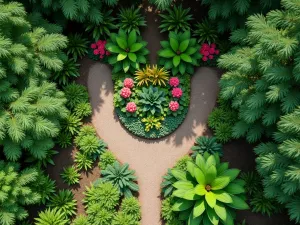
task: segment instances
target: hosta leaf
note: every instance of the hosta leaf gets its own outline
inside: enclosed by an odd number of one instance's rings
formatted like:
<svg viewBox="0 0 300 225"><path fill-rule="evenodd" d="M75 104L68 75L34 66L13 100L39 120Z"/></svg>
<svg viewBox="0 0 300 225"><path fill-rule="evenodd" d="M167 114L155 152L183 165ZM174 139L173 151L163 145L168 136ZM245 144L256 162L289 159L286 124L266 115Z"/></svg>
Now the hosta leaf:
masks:
<svg viewBox="0 0 300 225"><path fill-rule="evenodd" d="M189 55L182 53L180 56L183 61L190 63L192 62L192 59Z"/></svg>
<svg viewBox="0 0 300 225"><path fill-rule="evenodd" d="M177 199L172 208L173 211L183 211L190 208L194 205L194 201L192 201L181 199Z"/></svg>
<svg viewBox="0 0 300 225"><path fill-rule="evenodd" d="M117 61L121 61L125 59L127 57L127 53L125 52L121 52L123 53L119 53L117 57Z"/></svg>
<svg viewBox="0 0 300 225"><path fill-rule="evenodd" d="M195 167L194 169L195 177L198 183L201 184L205 185L206 183L206 179L204 174L199 168Z"/></svg>
<svg viewBox="0 0 300 225"><path fill-rule="evenodd" d="M186 51L189 45L190 40L188 39L183 41L182 41L179 46L179 49L182 53Z"/></svg>
<svg viewBox="0 0 300 225"><path fill-rule="evenodd" d="M215 212L221 220L225 222L227 218L227 213L226 209L222 203L218 202L217 202L214 208Z"/></svg>
<svg viewBox="0 0 300 225"><path fill-rule="evenodd" d="M120 37L116 37L116 40L120 48L124 49L122 50L127 50L125 49L129 46L127 46L127 41L124 39Z"/></svg>
<svg viewBox="0 0 300 225"><path fill-rule="evenodd" d="M131 31L128 36L128 45L129 47L133 45L135 42L136 44L137 39L136 32L135 31Z"/></svg>
<svg viewBox="0 0 300 225"><path fill-rule="evenodd" d="M205 172L205 174L206 184L210 184L216 179L217 173L216 167L213 165L209 167Z"/></svg>
<svg viewBox="0 0 300 225"><path fill-rule="evenodd" d="M177 55L173 57L173 63L174 67L178 67L178 66L180 63L181 58L179 57L181 56Z"/></svg>
<svg viewBox="0 0 300 225"><path fill-rule="evenodd" d="M198 217L203 214L203 213L205 210L205 203L204 199L199 199L201 200L196 201L196 203L193 210L193 215L194 217Z"/></svg>
<svg viewBox="0 0 300 225"><path fill-rule="evenodd" d="M171 47L175 53L178 49L179 47L179 44L177 40L173 38L170 38L170 43Z"/></svg>
<svg viewBox="0 0 300 225"><path fill-rule="evenodd" d="M235 196L231 196L232 200L232 203L228 204L228 206L230 206L232 208L240 210L244 210L249 209L249 207L245 201L239 197Z"/></svg>
<svg viewBox="0 0 300 225"><path fill-rule="evenodd" d="M219 190L224 188L229 184L230 180L230 178L228 177L218 177L211 183L212 189L213 190Z"/></svg>
<svg viewBox="0 0 300 225"><path fill-rule="evenodd" d="M195 165L193 162L188 161L187 164L187 170L192 177L195 177L195 171L194 173Z"/></svg>
<svg viewBox="0 0 300 225"><path fill-rule="evenodd" d="M186 190L176 190L171 194L174 196L180 198L184 198L185 194L186 194Z"/></svg>
<svg viewBox="0 0 300 225"><path fill-rule="evenodd" d="M190 55L192 55L197 52L198 49L193 47L189 47L188 49L187 47L187 51L186 49L185 54Z"/></svg>
<svg viewBox="0 0 300 225"><path fill-rule="evenodd" d="M108 44L107 43L106 48L109 52L116 53L121 53L122 51L119 47L113 44Z"/></svg>
<svg viewBox="0 0 300 225"><path fill-rule="evenodd" d="M131 46L130 47L130 52L136 52L140 50L143 46L141 43L135 43Z"/></svg>
<svg viewBox="0 0 300 225"><path fill-rule="evenodd" d="M193 189L187 190L185 190L185 193L183 197L181 198L188 200L196 200L201 198L200 196L196 195L194 187Z"/></svg>
<svg viewBox="0 0 300 225"><path fill-rule="evenodd" d="M168 49L164 49L159 52L159 56L167 58L171 58L175 56L176 55L171 49L167 48Z"/></svg>
<svg viewBox="0 0 300 225"><path fill-rule="evenodd" d="M201 154L198 154L196 157L196 161L195 161L197 166L203 171L205 171L205 168L206 162L204 158Z"/></svg>
<svg viewBox="0 0 300 225"><path fill-rule="evenodd" d="M205 188L205 185L203 184L198 184L195 188L195 192L197 195L204 196L207 192Z"/></svg>
<svg viewBox="0 0 300 225"><path fill-rule="evenodd" d="M217 201L215 194L212 192L207 192L205 196L205 199L208 205L212 208L214 208L214 207L216 204L216 199Z"/></svg>
<svg viewBox="0 0 300 225"><path fill-rule="evenodd" d="M134 53L128 53L128 56L131 61L136 62L137 58L136 54Z"/></svg>
<svg viewBox="0 0 300 225"><path fill-rule="evenodd" d="M217 200L225 203L232 203L233 199L232 201L232 196L225 192L226 191L220 190L218 191L213 191Z"/></svg>
<svg viewBox="0 0 300 225"><path fill-rule="evenodd" d="M188 181L178 181L174 183L173 186L178 189L187 190L193 189L194 188L194 184L193 186L192 182Z"/></svg>

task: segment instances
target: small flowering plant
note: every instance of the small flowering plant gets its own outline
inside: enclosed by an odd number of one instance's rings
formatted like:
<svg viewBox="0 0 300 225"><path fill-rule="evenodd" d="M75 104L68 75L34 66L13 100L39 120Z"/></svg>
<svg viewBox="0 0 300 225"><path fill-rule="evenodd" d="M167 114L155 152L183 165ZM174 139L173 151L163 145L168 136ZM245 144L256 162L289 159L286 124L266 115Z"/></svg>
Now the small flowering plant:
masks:
<svg viewBox="0 0 300 225"><path fill-rule="evenodd" d="M215 43L209 44L207 43L203 43L200 50L200 53L202 57L201 60L201 64L204 65L212 66L216 66L216 60L220 52L217 48Z"/></svg>
<svg viewBox="0 0 300 225"><path fill-rule="evenodd" d="M104 62L107 62L107 56L111 55L110 54L110 52L106 49L106 45L107 41L105 40L98 40L97 42L93 43L90 45L90 49L88 55L90 58L96 61L100 60Z"/></svg>

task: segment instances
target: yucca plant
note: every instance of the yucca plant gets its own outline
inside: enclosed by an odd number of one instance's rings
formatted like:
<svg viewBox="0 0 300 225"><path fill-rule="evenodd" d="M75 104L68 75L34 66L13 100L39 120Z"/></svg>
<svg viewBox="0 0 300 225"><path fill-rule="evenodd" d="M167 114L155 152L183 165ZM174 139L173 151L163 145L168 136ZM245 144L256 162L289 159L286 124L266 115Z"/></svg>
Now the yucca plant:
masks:
<svg viewBox="0 0 300 225"><path fill-rule="evenodd" d="M214 154L217 153L221 156L223 155L222 146L222 145L218 143L215 137L208 137L202 136L195 139L195 147L194 145L191 149L193 152L192 156L195 157L199 154L203 155L206 152L210 154Z"/></svg>
<svg viewBox="0 0 300 225"><path fill-rule="evenodd" d="M115 23L116 18L111 15L112 14L112 10L104 10L103 15L103 20L98 23L95 23L91 22L86 25L86 27L85 31L92 33L92 36L95 41L102 40L104 39L105 40L110 37L111 31L112 31L118 28L118 26L116 22Z"/></svg>
<svg viewBox="0 0 300 225"><path fill-rule="evenodd" d="M63 65L63 69L60 71L55 72L53 76L53 80L57 82L60 85L64 86L70 83L71 80L75 78L80 76L79 71L79 64L76 63L74 59L68 59L64 61Z"/></svg>
<svg viewBox="0 0 300 225"><path fill-rule="evenodd" d="M216 43L218 39L218 34L217 30L214 25L214 23L206 19L199 23L199 22L197 23L195 28L193 31L193 36L195 36L199 44L206 43L206 42L209 44Z"/></svg>
<svg viewBox="0 0 300 225"><path fill-rule="evenodd" d="M184 9L181 4L177 7L175 4L173 8L168 8L166 9L166 13L160 14L159 14L162 18L161 25L158 27L161 29L161 33L164 32L174 31L177 32L182 32L190 30L191 19L192 20L194 19L193 18L191 14L189 14L190 10L190 8Z"/></svg>
<svg viewBox="0 0 300 225"><path fill-rule="evenodd" d="M205 224L234 224L234 214L233 209L244 210L249 208L245 200L244 180L236 179L240 171L237 169L228 169L228 163L221 163L218 154L211 155L206 152L203 156L199 154L196 157L195 162L188 162L187 167L187 172L176 169L172 169L172 174L179 180L172 185L177 189L173 192L173 196L177 198L173 206L173 210L180 212L180 218L187 221L192 225L198 225L201 221Z"/></svg>
<svg viewBox="0 0 300 225"><path fill-rule="evenodd" d="M47 205L49 208L59 210L67 217L72 217L70 216L76 215L77 202L74 198L74 194L69 190L62 190L50 198L50 200Z"/></svg>
<svg viewBox="0 0 300 225"><path fill-rule="evenodd" d="M78 58L79 59L80 59L88 53L88 47L89 41L80 34L76 33L68 36L68 41L67 54L72 57L76 62Z"/></svg>
<svg viewBox="0 0 300 225"><path fill-rule="evenodd" d="M110 39L106 45L106 49L112 54L108 57L108 61L113 67L113 73L117 73L121 71L134 73L138 69L140 68L140 64L146 64L146 55L150 54L146 47L148 42L142 41L141 36L137 36L136 31L131 31L128 35L124 30L120 29L118 34L111 34Z"/></svg>
<svg viewBox="0 0 300 225"><path fill-rule="evenodd" d="M202 57L199 51L200 47L197 43L196 38L190 38L190 31L185 31L187 32L181 33L170 32L169 37L169 41L162 41L160 42L163 48L158 52L159 58L159 65L165 66L163 67L168 70L172 69L172 75L176 75L179 73L183 75L184 73L193 74L194 72L194 66L199 65L199 59Z"/></svg>
<svg viewBox="0 0 300 225"><path fill-rule="evenodd" d="M67 225L69 221L66 218L63 212L59 209L46 209L46 210L39 213L39 217L37 218L35 218L35 225Z"/></svg>
<svg viewBox="0 0 300 225"><path fill-rule="evenodd" d="M137 192L139 189L138 185L135 183L137 179L138 178L134 175L135 171L129 169L129 165L126 163L122 165L117 161L115 161L112 165L108 165L105 170L102 170L101 173L103 177L104 178L102 178L104 182L110 182L116 186L121 194L125 196L126 197L131 197L133 196L132 192Z"/></svg>
<svg viewBox="0 0 300 225"><path fill-rule="evenodd" d="M121 8L119 13L118 16L118 23L121 29L123 29L125 32L130 33L131 31L135 31L136 33L140 35L140 31L139 28L142 27L146 26L146 22L144 16L143 17L140 11L140 8L136 8L136 10L133 5L132 7L128 8Z"/></svg>
<svg viewBox="0 0 300 225"><path fill-rule="evenodd" d="M67 167L63 169L63 174L62 172L61 176L64 182L68 184L69 185L71 185L78 184L80 179L80 174L77 168L73 165L68 167Z"/></svg>

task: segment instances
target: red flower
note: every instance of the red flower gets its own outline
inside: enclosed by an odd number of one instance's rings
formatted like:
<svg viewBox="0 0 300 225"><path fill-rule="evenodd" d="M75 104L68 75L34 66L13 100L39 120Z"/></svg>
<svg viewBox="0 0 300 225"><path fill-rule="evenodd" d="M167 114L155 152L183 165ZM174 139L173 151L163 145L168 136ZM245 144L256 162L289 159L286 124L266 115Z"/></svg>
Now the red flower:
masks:
<svg viewBox="0 0 300 225"><path fill-rule="evenodd" d="M169 82L170 86L175 87L177 87L180 83L180 82L178 78L179 77L174 77L170 78Z"/></svg>
<svg viewBox="0 0 300 225"><path fill-rule="evenodd" d="M135 103L134 102L131 102L127 103L126 107L126 111L132 113L134 113L137 109L137 107Z"/></svg>
<svg viewBox="0 0 300 225"><path fill-rule="evenodd" d="M202 55L207 56L209 55L209 51L204 51L204 54Z"/></svg>
<svg viewBox="0 0 300 225"><path fill-rule="evenodd" d="M202 61L206 62L208 59L208 57L207 56L203 56L202 59Z"/></svg>
<svg viewBox="0 0 300 225"><path fill-rule="evenodd" d="M109 56L110 54L110 52L108 51L106 51L106 55Z"/></svg>
<svg viewBox="0 0 300 225"><path fill-rule="evenodd" d="M94 55L98 55L99 54L99 50L97 49L96 49L93 51Z"/></svg>
<svg viewBox="0 0 300 225"><path fill-rule="evenodd" d="M212 55L210 55L207 57L211 60L215 57Z"/></svg>
<svg viewBox="0 0 300 225"><path fill-rule="evenodd" d="M209 51L210 54L215 54L215 49L214 48L210 48Z"/></svg>
<svg viewBox="0 0 300 225"><path fill-rule="evenodd" d="M179 103L176 101L171 101L169 104L169 109L174 112L178 110L179 108Z"/></svg>
<svg viewBox="0 0 300 225"><path fill-rule="evenodd" d="M182 96L182 92L183 93L181 88L174 88L172 91L172 96L176 98L180 98Z"/></svg>
<svg viewBox="0 0 300 225"><path fill-rule="evenodd" d="M102 55L106 54L105 53L105 50L103 49L99 49L99 53Z"/></svg>
<svg viewBox="0 0 300 225"><path fill-rule="evenodd" d="M216 44L214 43L213 42L210 46L210 47L215 49L216 48Z"/></svg>
<svg viewBox="0 0 300 225"><path fill-rule="evenodd" d="M129 88L125 87L123 88L122 88L120 92L120 96L124 98L129 98L131 94L131 90Z"/></svg>
<svg viewBox="0 0 300 225"><path fill-rule="evenodd" d="M207 50L211 47L206 43L203 44L201 49L206 50Z"/></svg>
<svg viewBox="0 0 300 225"><path fill-rule="evenodd" d="M219 50L215 50L215 54L218 55L219 55L220 51L219 53Z"/></svg>
<svg viewBox="0 0 300 225"><path fill-rule="evenodd" d="M105 57L102 55L100 55L100 59L103 59Z"/></svg>
<svg viewBox="0 0 300 225"><path fill-rule="evenodd" d="M133 79L129 78L126 78L123 83L124 87L129 88L130 88L134 87L134 83Z"/></svg>
<svg viewBox="0 0 300 225"><path fill-rule="evenodd" d="M94 49L98 48L97 47L97 46L94 42L92 45L91 43L91 48Z"/></svg>
<svg viewBox="0 0 300 225"><path fill-rule="evenodd" d="M99 40L95 43L99 46L101 46L103 42L101 41L103 40Z"/></svg>

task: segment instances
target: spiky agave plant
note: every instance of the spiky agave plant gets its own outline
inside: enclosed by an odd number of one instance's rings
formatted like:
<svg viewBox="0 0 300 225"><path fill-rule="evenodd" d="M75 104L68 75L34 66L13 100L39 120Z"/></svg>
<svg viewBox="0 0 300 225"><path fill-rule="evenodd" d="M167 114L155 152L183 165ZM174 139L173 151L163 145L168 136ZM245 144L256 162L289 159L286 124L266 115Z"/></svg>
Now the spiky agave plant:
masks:
<svg viewBox="0 0 300 225"><path fill-rule="evenodd" d="M129 8L121 8L119 13L118 16L118 23L121 29L122 29L128 33L132 32L130 31L135 31L136 33L140 35L140 32L139 27L141 27L146 26L146 22L144 16L143 17L140 11L140 8L136 8L136 10L133 6Z"/></svg>
<svg viewBox="0 0 300 225"><path fill-rule="evenodd" d="M228 163L221 163L218 154L211 155L206 152L203 156L199 154L196 157L195 162L188 162L186 172L174 168L171 173L179 180L172 185L177 189L173 192L173 196L177 198L173 206L173 210L180 212L180 218L187 221L192 225L198 225L201 221L205 224L234 224L234 214L233 209L244 210L249 208L245 200L244 180L236 179L240 171L237 169L228 169Z"/></svg>
<svg viewBox="0 0 300 225"><path fill-rule="evenodd" d="M168 11L164 14L159 14L162 18L161 25L158 27L161 29L161 33L164 32L168 31L183 32L189 30L190 30L190 26L191 22L189 21L193 20L193 18L191 14L189 14L190 10L190 8L184 9L181 4L177 7L175 4L173 8L167 8L166 11Z"/></svg>

